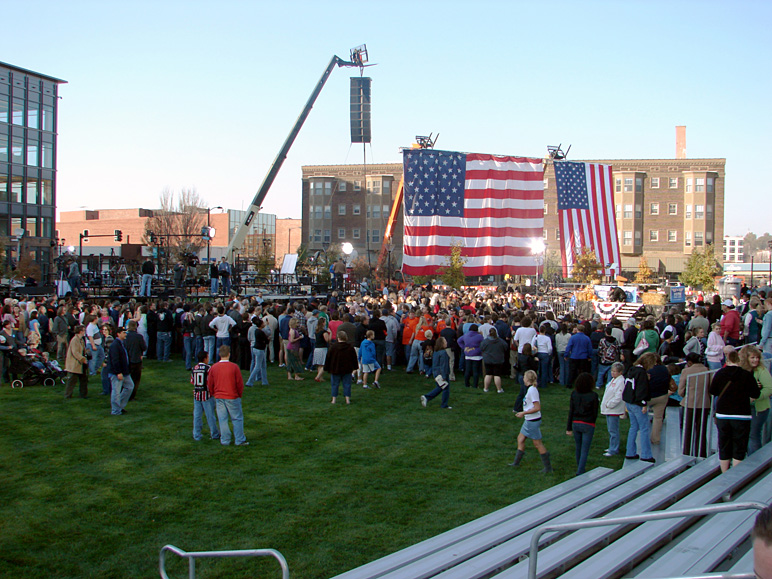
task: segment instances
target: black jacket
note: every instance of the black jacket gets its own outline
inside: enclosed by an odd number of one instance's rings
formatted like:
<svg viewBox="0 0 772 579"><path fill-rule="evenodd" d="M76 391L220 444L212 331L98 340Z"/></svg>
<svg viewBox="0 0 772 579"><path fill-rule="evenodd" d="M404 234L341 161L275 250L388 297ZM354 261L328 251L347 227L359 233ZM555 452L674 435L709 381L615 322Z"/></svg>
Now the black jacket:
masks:
<svg viewBox="0 0 772 579"><path fill-rule="evenodd" d="M127 375L130 373L129 360L128 354L125 347L124 342L119 339L115 339L109 350L109 361L108 366L110 374L119 375L117 374Z"/></svg>
<svg viewBox="0 0 772 579"><path fill-rule="evenodd" d="M124 346L128 354L130 364L137 364L141 362L142 358L142 353L148 348L142 335L135 331L128 331L124 342Z"/></svg>
<svg viewBox="0 0 772 579"><path fill-rule="evenodd" d="M339 375L343 375L352 372L358 368L358 361L356 352L353 345L348 342L340 342L336 341L329 348L325 361L324 370L330 374Z"/></svg>
<svg viewBox="0 0 772 579"><path fill-rule="evenodd" d="M572 422L577 421L595 425L597 419L599 407L599 400L596 392L580 393L575 390L571 393L567 426L566 430L569 431L573 430Z"/></svg>
<svg viewBox="0 0 772 579"><path fill-rule="evenodd" d="M726 366L717 372L713 378L709 390L710 394L717 397L716 403L716 418L741 416L751 418L751 399L757 399L760 394L760 388L753 374L738 366Z"/></svg>
<svg viewBox="0 0 772 579"><path fill-rule="evenodd" d="M623 398L624 402L640 406L646 406L650 398L647 372L640 366L635 365L629 368L625 376L625 386L623 394Z"/></svg>

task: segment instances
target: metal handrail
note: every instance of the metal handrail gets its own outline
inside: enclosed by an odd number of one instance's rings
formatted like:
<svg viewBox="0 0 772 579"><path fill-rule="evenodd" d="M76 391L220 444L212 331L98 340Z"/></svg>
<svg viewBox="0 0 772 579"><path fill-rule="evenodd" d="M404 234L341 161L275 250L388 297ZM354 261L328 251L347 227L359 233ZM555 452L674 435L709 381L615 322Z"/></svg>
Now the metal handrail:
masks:
<svg viewBox="0 0 772 579"><path fill-rule="evenodd" d="M613 525L620 525L672 518L699 516L748 509L764 510L768 505L753 501L746 502L724 503L695 508L670 511L660 511L631 516L585 520L571 523L553 524L544 525L535 530L530 543L528 577L532 579L537 579L537 562L539 543L542 535L547 532L559 532Z"/></svg>
<svg viewBox="0 0 772 579"><path fill-rule="evenodd" d="M195 579L196 575L195 566L195 560L198 558L211 557L261 557L270 556L275 558L279 562L282 572L282 579L289 579L289 567L283 555L275 549L268 549L233 550L213 551L187 552L172 545L167 545L161 548L159 559L159 567L161 579L170 579L165 570L166 552L168 551L189 560L189 579Z"/></svg>

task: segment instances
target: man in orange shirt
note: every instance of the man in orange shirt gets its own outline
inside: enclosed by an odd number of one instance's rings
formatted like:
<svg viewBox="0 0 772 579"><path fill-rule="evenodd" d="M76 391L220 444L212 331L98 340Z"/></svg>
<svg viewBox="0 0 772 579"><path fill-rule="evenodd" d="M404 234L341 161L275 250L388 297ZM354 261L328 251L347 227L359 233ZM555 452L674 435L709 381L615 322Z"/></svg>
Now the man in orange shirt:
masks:
<svg viewBox="0 0 772 579"><path fill-rule="evenodd" d="M416 327L419 321L414 310L410 310L407 317L403 317L403 326L402 343L404 348L406 363L410 360L411 354L411 348Z"/></svg>
<svg viewBox="0 0 772 579"><path fill-rule="evenodd" d="M229 361L231 351L229 345L222 345L219 349L220 360L210 367L207 382L208 392L216 399L216 408L221 434L221 444L225 446L229 445L231 440L231 432L228 422L229 416L233 426L233 436L235 440L235 445L239 446L248 445L244 434L241 398L243 393L244 386L242 374L238 365Z"/></svg>

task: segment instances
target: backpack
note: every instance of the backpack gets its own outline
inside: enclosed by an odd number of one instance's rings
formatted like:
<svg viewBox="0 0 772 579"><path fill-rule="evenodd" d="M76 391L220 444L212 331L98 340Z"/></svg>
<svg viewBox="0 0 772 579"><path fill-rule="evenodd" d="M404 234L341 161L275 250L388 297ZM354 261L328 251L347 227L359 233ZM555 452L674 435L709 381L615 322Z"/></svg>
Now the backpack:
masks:
<svg viewBox="0 0 772 579"><path fill-rule="evenodd" d="M616 340L612 342L605 338L600 341L598 352L600 364L611 365L619 359L619 346Z"/></svg>

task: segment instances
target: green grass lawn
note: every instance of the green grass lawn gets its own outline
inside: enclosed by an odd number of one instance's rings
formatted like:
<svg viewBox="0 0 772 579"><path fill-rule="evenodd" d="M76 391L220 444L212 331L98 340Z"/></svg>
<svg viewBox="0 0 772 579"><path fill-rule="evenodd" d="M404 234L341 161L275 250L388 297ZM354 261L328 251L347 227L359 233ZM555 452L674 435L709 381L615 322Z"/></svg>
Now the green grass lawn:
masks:
<svg viewBox="0 0 772 579"><path fill-rule="evenodd" d="M398 371L383 373L380 390L366 390L354 385L352 405L330 405L329 382L316 383L308 372L304 382L288 382L283 370L269 368L270 386L244 389L245 432L251 446L226 448L207 437L198 443L192 439L192 387L179 358L170 364L147 361L137 399L129 404L126 416L111 416L97 376L91 379L89 399L63 400L63 387L0 388L0 460L0 577L158 577L158 552L167 543L189 551L275 547L286 557L294 578L325 578L343 572L501 508L573 476L575 469L573 440L565 435L569 391L555 384L542 394L544 442L551 453L555 474L541 476L539 455L529 446L522 468L510 468L520 423L512 411L517 385L505 379L505 394L464 388L462 376L451 388L451 410L440 410L438 397L423 409L418 397L430 389L430 380ZM280 577L278 565L271 559L207 560L197 563L198 577ZM601 457L609 438L600 420L588 465L621 468L622 459ZM173 576L186 577L186 566L173 555L167 567Z"/></svg>

